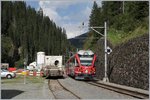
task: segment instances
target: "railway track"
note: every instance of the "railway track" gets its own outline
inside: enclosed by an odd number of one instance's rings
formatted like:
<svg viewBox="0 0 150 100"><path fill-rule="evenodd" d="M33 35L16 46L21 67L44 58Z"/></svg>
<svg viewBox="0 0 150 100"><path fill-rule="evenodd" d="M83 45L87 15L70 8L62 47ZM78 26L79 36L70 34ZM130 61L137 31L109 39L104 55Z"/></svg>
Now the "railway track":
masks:
<svg viewBox="0 0 150 100"><path fill-rule="evenodd" d="M148 99L149 97L149 92L145 90L137 89L130 87L123 86L119 85L110 84L110 83L96 82L87 82L88 84L100 87L110 90L123 94L132 96L133 97L141 99Z"/></svg>
<svg viewBox="0 0 150 100"><path fill-rule="evenodd" d="M79 96L74 93L63 86L59 81L60 80L54 79L49 79L48 83L50 91L51 91L55 99L81 99Z"/></svg>

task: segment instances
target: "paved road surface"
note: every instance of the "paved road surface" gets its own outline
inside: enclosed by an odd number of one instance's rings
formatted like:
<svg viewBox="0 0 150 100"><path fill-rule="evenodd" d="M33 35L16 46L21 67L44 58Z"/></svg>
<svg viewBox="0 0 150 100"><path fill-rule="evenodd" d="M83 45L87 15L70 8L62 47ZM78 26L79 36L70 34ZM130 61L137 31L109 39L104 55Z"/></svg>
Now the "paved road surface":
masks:
<svg viewBox="0 0 150 100"><path fill-rule="evenodd" d="M32 83L25 84L21 83L5 84L1 84L2 96L1 94L3 100L4 99L33 99L31 100L36 99L53 99L54 97L50 91L48 85L48 80L46 80L42 83L36 83L32 84L34 83L30 84Z"/></svg>

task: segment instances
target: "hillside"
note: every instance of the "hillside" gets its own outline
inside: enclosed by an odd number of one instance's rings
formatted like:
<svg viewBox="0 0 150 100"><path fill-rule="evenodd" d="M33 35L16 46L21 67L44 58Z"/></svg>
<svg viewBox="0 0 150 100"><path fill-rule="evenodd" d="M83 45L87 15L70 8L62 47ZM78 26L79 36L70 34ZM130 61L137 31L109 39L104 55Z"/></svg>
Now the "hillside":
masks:
<svg viewBox="0 0 150 100"><path fill-rule="evenodd" d="M77 36L74 38L68 39L71 43L71 44L77 48L83 48L83 44L84 44L86 37L87 39L88 33L83 33L85 34L82 34L78 36Z"/></svg>
<svg viewBox="0 0 150 100"><path fill-rule="evenodd" d="M110 80L110 82L130 86L147 90L149 89L149 50L148 45L149 47L149 35L147 34L145 34L138 37L131 39L130 40L115 47L112 47L111 43L109 41L108 45L113 49L113 52L109 55L108 56L108 73L107 73ZM104 44L103 39L100 39L97 44L98 45L99 45L97 49L96 47L96 53L98 56L98 61L96 64L96 72L97 78L101 79L102 80L104 76Z"/></svg>
<svg viewBox="0 0 150 100"><path fill-rule="evenodd" d="M48 55L59 55L67 53L65 52L66 50L71 48L71 46L68 40L67 41L66 31L65 29L58 26L47 16L43 15L43 10L41 9L37 11L29 6L27 6L25 2L21 1L2 1L1 4L2 5L1 10L2 30L2 57L2 63L9 63L9 65L13 67L23 66L23 62L26 60L28 64L34 61L35 61L36 53L40 51L44 52Z"/></svg>

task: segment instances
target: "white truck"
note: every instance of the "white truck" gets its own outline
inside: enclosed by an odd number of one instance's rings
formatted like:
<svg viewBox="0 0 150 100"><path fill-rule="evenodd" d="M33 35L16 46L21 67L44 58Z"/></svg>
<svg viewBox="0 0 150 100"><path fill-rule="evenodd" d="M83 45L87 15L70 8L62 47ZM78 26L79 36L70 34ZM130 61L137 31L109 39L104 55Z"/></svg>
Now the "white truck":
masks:
<svg viewBox="0 0 150 100"><path fill-rule="evenodd" d="M56 76L63 76L64 74L64 68L62 64L62 56L45 56L45 65L42 69L43 73L43 75L47 77Z"/></svg>
<svg viewBox="0 0 150 100"><path fill-rule="evenodd" d="M31 63L30 63L28 67L27 65L27 70L33 71L34 70L38 70L38 68L36 62L35 61Z"/></svg>

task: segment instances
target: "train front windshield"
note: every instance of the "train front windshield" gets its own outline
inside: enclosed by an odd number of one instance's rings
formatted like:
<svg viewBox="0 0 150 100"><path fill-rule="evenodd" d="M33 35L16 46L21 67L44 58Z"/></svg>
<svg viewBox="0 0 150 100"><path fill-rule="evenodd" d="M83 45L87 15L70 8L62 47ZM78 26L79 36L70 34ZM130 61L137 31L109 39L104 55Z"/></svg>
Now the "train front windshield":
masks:
<svg viewBox="0 0 150 100"><path fill-rule="evenodd" d="M91 66L92 64L92 60L80 60L82 66Z"/></svg>
<svg viewBox="0 0 150 100"><path fill-rule="evenodd" d="M80 62L82 66L91 66L92 64L93 59L94 55L79 55L78 53L80 60Z"/></svg>

